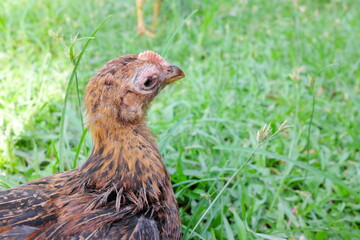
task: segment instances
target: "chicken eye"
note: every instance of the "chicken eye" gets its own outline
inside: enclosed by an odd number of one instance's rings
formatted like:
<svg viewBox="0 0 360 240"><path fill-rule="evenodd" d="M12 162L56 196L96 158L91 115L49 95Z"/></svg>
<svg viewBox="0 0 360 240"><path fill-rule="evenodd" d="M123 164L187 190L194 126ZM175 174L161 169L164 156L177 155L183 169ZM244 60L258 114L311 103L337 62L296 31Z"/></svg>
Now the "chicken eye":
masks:
<svg viewBox="0 0 360 240"><path fill-rule="evenodd" d="M152 85L152 79L148 78L147 79L144 84L145 87L148 87Z"/></svg>
<svg viewBox="0 0 360 240"><path fill-rule="evenodd" d="M145 89L149 89L153 88L156 84L157 80L157 76L156 75L146 78L143 84L143 86Z"/></svg>

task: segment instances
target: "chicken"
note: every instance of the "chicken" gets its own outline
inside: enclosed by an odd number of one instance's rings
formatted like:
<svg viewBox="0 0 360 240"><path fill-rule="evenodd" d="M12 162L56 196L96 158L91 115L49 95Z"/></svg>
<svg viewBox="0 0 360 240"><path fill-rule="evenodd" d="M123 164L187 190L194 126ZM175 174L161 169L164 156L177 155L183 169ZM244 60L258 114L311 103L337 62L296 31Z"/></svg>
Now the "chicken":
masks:
<svg viewBox="0 0 360 240"><path fill-rule="evenodd" d="M166 61L159 55L150 50L139 54L126 55L108 62L90 79L85 91L85 104L87 111L87 127L92 132L93 149L91 154L84 164L75 169L41 178L27 183L15 188L0 191L0 239L144 239L181 239L181 225L178 208L168 173L163 162L153 135L145 124L145 116L150 103L157 94L167 85L185 76L182 70Z"/></svg>
<svg viewBox="0 0 360 240"><path fill-rule="evenodd" d="M152 38L154 38L156 35L150 31L145 28L145 26L143 18L143 11L142 9L145 2L145 0L136 0L136 4L137 18L138 24L137 26L139 35L144 35L144 34ZM152 26L155 26L157 23L157 21L159 13L160 4L160 0L154 0L153 17Z"/></svg>

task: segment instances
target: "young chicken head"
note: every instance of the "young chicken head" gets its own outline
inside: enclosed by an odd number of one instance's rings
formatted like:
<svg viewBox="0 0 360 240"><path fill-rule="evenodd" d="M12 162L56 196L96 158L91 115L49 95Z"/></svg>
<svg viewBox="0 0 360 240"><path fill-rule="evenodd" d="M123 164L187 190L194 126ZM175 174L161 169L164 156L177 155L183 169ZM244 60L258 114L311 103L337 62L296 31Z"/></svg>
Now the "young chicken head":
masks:
<svg viewBox="0 0 360 240"><path fill-rule="evenodd" d="M150 51L146 51L137 55L133 54L123 56L108 62L98 71L94 77L90 79L85 91L85 105L87 109L88 121L88 126L95 125L102 127L111 124L113 125L117 123L122 124L134 123L142 121L146 113L147 108L149 104L153 99L164 87L173 82L184 77L183 71L179 68L170 64L155 52Z"/></svg>

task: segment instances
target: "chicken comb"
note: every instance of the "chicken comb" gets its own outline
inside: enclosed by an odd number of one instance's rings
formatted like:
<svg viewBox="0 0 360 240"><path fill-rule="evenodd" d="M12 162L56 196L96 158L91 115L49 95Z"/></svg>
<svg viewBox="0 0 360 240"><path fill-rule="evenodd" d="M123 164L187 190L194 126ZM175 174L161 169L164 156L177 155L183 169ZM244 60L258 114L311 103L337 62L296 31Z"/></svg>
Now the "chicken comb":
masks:
<svg viewBox="0 0 360 240"><path fill-rule="evenodd" d="M148 50L143 52L138 55L138 59L146 61L149 61L157 63L165 62L165 60L158 54L150 50Z"/></svg>

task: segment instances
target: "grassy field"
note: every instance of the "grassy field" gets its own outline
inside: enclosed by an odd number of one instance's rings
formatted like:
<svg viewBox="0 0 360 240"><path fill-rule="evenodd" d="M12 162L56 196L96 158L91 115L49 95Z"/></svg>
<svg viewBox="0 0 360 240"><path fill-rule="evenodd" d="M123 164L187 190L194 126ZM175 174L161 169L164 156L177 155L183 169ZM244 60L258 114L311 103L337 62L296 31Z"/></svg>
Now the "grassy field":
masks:
<svg viewBox="0 0 360 240"><path fill-rule="evenodd" d="M184 239L360 239L360 5L358 0L280 0L178 1L164 0L161 6L160 23L153 31L158 35L154 39L137 36L135 1L67 0L60 1L42 0L6 0L1 2L0 17L0 183L2 188L8 188L36 178L71 168L84 162L91 149L91 139L87 134L83 145L79 145L83 130L84 108L81 100L87 81L106 61L127 53L137 53L149 49L165 54L166 59L182 68L187 77L163 92L155 101L149 114L149 126L158 138L160 149L170 173L181 211ZM263 124L270 124L273 134L285 119L292 127L259 145L256 137ZM74 64L90 35L110 14L111 16L85 50L72 82L68 85ZM152 3L148 0L145 9L147 24L152 20ZM65 95L68 101L62 118Z"/></svg>

